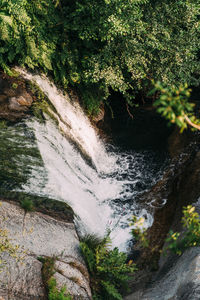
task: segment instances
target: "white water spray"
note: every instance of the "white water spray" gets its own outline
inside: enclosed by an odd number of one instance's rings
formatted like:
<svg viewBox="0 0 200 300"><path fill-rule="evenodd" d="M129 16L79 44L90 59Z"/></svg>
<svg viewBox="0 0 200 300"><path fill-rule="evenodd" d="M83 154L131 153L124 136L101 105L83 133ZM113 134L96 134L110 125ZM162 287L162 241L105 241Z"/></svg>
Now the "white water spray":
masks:
<svg viewBox="0 0 200 300"><path fill-rule="evenodd" d="M34 75L18 68L15 70L19 71L24 78L36 83L48 98L56 110L57 114L54 114L54 116L57 120L60 128L66 135L73 140L78 147L89 157L96 168L100 172L106 172L115 166L116 160L114 156L109 156L104 147L102 143L96 134L94 128L92 127L90 122L82 110L78 102L72 104L68 95L64 95L61 91L59 91L53 83L48 80L45 76ZM103 159L104 163L102 165L101 163Z"/></svg>

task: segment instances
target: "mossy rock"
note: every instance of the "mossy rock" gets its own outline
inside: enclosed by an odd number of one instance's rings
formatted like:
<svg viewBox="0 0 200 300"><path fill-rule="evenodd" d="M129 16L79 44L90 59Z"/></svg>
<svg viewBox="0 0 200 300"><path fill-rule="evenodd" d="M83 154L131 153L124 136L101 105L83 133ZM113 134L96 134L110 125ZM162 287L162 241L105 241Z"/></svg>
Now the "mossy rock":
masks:
<svg viewBox="0 0 200 300"><path fill-rule="evenodd" d="M41 196L31 195L24 192L13 192L7 191L3 189L0 189L0 198L7 201L12 201L16 202L20 204L25 201L28 202L32 203L32 206L34 210L51 216L59 220L61 220L69 222L73 222L74 217L74 213L72 208L67 204L63 202L53 199Z"/></svg>

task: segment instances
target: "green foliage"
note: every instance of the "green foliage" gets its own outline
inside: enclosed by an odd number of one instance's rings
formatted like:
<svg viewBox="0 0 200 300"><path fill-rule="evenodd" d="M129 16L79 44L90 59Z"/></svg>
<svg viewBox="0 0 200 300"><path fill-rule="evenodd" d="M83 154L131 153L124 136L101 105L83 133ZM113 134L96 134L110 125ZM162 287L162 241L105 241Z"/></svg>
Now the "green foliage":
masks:
<svg viewBox="0 0 200 300"><path fill-rule="evenodd" d="M25 198L20 201L20 206L27 212L33 211L34 210L34 206L33 202L29 199L27 198Z"/></svg>
<svg viewBox="0 0 200 300"><path fill-rule="evenodd" d="M181 132L188 127L187 116L190 116L194 108L194 104L189 102L190 95L192 90L188 88L187 84L181 85L177 88L177 87L173 85L169 87L165 86L160 82L156 82L154 88L151 93L159 92L158 99L153 103L157 108L157 112L167 119L170 123L174 123L181 128ZM196 116L191 116L190 119L194 124L198 124L200 122L194 117Z"/></svg>
<svg viewBox="0 0 200 300"><path fill-rule="evenodd" d="M91 88L93 87L87 88L83 87L83 88L81 91L81 95L83 103L83 105L86 109L89 116L94 116L98 114L100 110L100 104L102 103L103 97L103 96L98 89L98 86L95 87Z"/></svg>
<svg viewBox="0 0 200 300"><path fill-rule="evenodd" d="M169 236L166 241L169 243L166 250L168 249L175 253L180 255L183 251L184 250L190 247L199 246L200 246L200 218L199 213L195 212L195 208L190 205L187 205L189 206L183 208L183 215L182 220L183 226L185 229L183 233L179 233L171 231L169 232Z"/></svg>
<svg viewBox="0 0 200 300"><path fill-rule="evenodd" d="M71 1L71 7L63 7L66 11L66 22L70 29L70 34L74 37L71 46L80 58L81 78L85 82L92 82L99 85L105 93L109 93L109 88L119 91L125 95L128 101L138 90L148 90L151 79L159 80L169 85L176 83L178 84L186 82L193 84L197 83L197 78L196 76L199 72L199 62L197 57L197 53L199 48L199 32L198 17L200 8L199 4L199 0L180 1L166 0L162 1L142 0L123 1L125 0L79 1ZM72 57L73 60L72 65L76 67L75 57Z"/></svg>
<svg viewBox="0 0 200 300"><path fill-rule="evenodd" d="M169 250L176 254L181 255L184 250L190 247L200 246L200 218L199 214L195 211L195 207L189 206L183 208L183 213L182 222L184 229L183 233L170 231L166 240L165 240L168 244L164 250L165 253L168 249ZM143 218L138 218L134 216L133 218L133 222L130 223L130 226L135 226L132 230L132 234L134 238L140 242L143 247L149 247L149 242L147 237L147 233L145 229L143 229Z"/></svg>
<svg viewBox="0 0 200 300"><path fill-rule="evenodd" d="M45 285L48 285L48 281L51 279L55 272L54 268L56 257L48 257L42 258L44 257L38 257L39 260L43 263L42 272L43 282L44 280Z"/></svg>
<svg viewBox="0 0 200 300"><path fill-rule="evenodd" d="M134 227L131 229L131 233L135 240L139 241L142 247L148 247L149 243L147 236L147 233L146 228L143 227L145 219L142 217L139 218L135 216L132 217L132 221L130 224L130 226Z"/></svg>
<svg viewBox="0 0 200 300"><path fill-rule="evenodd" d="M55 265L56 257L38 257L39 261L41 261L43 264L42 271L42 275L44 283L47 289L48 295L48 300L72 300L72 297L68 294L66 292L66 287L63 287L59 290L58 291L56 280L53 276L55 273Z"/></svg>
<svg viewBox="0 0 200 300"><path fill-rule="evenodd" d="M49 71L53 70L52 63L55 63L56 48L59 44L61 33L56 26L60 19L58 11L55 7L53 1L36 0L31 2L26 0L2 0L0 4L0 50L0 65L3 67L5 71L9 71L9 67L13 62L21 65L25 65L32 69L33 69L39 66L45 71Z"/></svg>
<svg viewBox="0 0 200 300"><path fill-rule="evenodd" d="M56 279L52 277L53 278L49 279L48 284L49 293L48 294L48 299L51 300L72 300L72 297L69 295L66 296L65 293L66 295L66 287L62 287L60 291L57 289L56 284Z"/></svg>
<svg viewBox="0 0 200 300"><path fill-rule="evenodd" d="M66 1L40 0L29 1L25 0L1 0L0 5L0 65L6 72L11 73L11 67L14 63L34 69L39 68L53 76L55 80L65 87L70 84L76 88L83 96L83 101L91 114L96 112L101 102L109 96L110 89L121 92L126 98L129 103L136 93L140 91L145 95L151 87L151 80L160 81L169 86L173 84L180 85L186 82L190 85L199 83L199 65L198 54L200 42L199 28L200 0L177 1L171 0L156 1L150 0L103 0L99 1L89 0L70 0ZM83 91L87 91L85 98Z"/></svg>
<svg viewBox="0 0 200 300"><path fill-rule="evenodd" d="M80 244L83 256L87 264L88 268L91 278L91 286L94 299L99 300L107 299L112 300L116 299L121 300L122 298L120 290L127 287L128 273L134 272L136 269L135 265L130 261L127 265L127 254L120 252L117 247L112 250L109 249L110 241L109 236L101 240L92 236L87 236Z"/></svg>
<svg viewBox="0 0 200 300"><path fill-rule="evenodd" d="M17 89L18 88L18 84L17 83L13 83L12 86L13 89Z"/></svg>
<svg viewBox="0 0 200 300"><path fill-rule="evenodd" d="M7 127L7 121L5 120L0 120L0 129L6 129Z"/></svg>

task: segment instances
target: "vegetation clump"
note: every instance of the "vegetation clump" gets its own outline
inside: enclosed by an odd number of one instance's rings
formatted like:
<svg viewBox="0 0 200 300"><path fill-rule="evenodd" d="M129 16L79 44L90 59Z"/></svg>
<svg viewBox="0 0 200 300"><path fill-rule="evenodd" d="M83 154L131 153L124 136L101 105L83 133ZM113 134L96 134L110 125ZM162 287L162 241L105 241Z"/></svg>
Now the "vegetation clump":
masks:
<svg viewBox="0 0 200 300"><path fill-rule="evenodd" d="M39 0L32 1L22 0L1 0L0 5L0 67L9 73L12 65L16 64L33 69L39 68L45 72L52 75L56 81L67 87L69 84L77 89L90 112L96 112L103 99L107 99L111 90L117 91L124 95L130 105L138 92L145 97L152 86L151 80L160 81L168 86L175 84L177 87L181 84L198 85L199 81L199 63L198 55L200 38L199 31L199 0L178 1L168 0L159 1L145 0L134 0L130 1L118 0L87 1L71 0L67 1Z"/></svg>
<svg viewBox="0 0 200 300"><path fill-rule="evenodd" d="M183 207L183 215L181 221L183 225L183 232L174 232L170 229L168 236L165 240L167 242L167 246L163 249L165 254L168 250L176 254L181 255L185 249L196 246L200 246L200 215L195 211L195 207L188 205L187 207ZM139 243L143 247L149 247L149 242L147 232L143 227L143 218L138 218L133 215L133 219L129 226L133 226L131 232L133 236Z"/></svg>
<svg viewBox="0 0 200 300"><path fill-rule="evenodd" d="M55 273L55 263L56 257L48 257L44 258L42 257L37 258L43 263L42 273L43 281L46 287L48 296L48 300L71 300L73 299L72 296L67 293L67 291L66 287L62 287L60 290L57 288L57 284L56 280L53 276Z"/></svg>
<svg viewBox="0 0 200 300"><path fill-rule="evenodd" d="M189 89L187 84L181 85L177 88L175 85L167 86L160 82L156 82L154 88L150 93L157 93L157 98L155 102L154 101L154 106L157 107L157 112L161 114L170 124L175 124L181 129L181 133L183 130L188 128L188 125L196 129L200 130L200 120L196 118L193 112L195 104L189 101L191 93L190 87Z"/></svg>
<svg viewBox="0 0 200 300"><path fill-rule="evenodd" d="M58 289L56 285L57 285L56 280L56 279L52 277L52 278L49 279L48 284L48 291L49 289L48 298L50 300L72 300L72 296L70 295L65 296L67 295L65 295L66 291L66 287L62 287L59 291Z"/></svg>
<svg viewBox="0 0 200 300"><path fill-rule="evenodd" d="M82 253L87 265L91 278L91 287L94 300L101 300L105 299L114 300L122 300L121 292L127 288L128 273L132 273L136 270L136 266L130 260L127 264L127 256L125 253L119 252L118 248L114 248L113 250L109 249L110 244L110 240L108 236L101 240L92 236L86 236L80 244Z"/></svg>
<svg viewBox="0 0 200 300"><path fill-rule="evenodd" d="M168 249L173 252L179 255L181 255L184 250L190 247L200 246L200 218L199 214L195 211L195 207L188 205L188 206L183 208L183 213L182 222L184 230L183 233L170 231L169 234L168 238L166 240L168 243L168 247L167 245L166 250Z"/></svg>
<svg viewBox="0 0 200 300"><path fill-rule="evenodd" d="M20 205L26 212L30 212L34 210L34 205L32 201L33 200L27 199L29 198L25 198L20 201Z"/></svg>
<svg viewBox="0 0 200 300"><path fill-rule="evenodd" d="M138 218L137 216L133 216L130 224L133 228L131 229L131 233L134 239L139 242L139 244L143 247L148 247L149 243L147 236L147 232L143 225L144 225L144 218L142 217Z"/></svg>

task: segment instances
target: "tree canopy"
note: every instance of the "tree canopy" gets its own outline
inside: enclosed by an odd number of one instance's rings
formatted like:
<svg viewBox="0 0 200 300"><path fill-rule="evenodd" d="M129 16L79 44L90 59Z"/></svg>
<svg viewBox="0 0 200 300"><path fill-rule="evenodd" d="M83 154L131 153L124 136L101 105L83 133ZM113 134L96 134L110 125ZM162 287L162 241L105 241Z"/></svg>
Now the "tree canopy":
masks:
<svg viewBox="0 0 200 300"><path fill-rule="evenodd" d="M53 75L54 79L65 87L70 84L77 88L85 101L86 105L92 110L95 103L107 98L111 90L118 91L124 95L130 104L138 92L145 95L152 87L152 80L159 81L168 86L174 84L177 88L180 84L199 85L200 65L199 57L200 41L200 0L165 0L161 1L153 0L59 0L36 0L32 1L24 0L0 0L0 65L5 71L14 63L34 69L39 68L45 72Z"/></svg>

